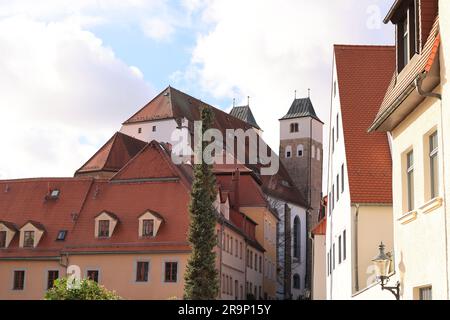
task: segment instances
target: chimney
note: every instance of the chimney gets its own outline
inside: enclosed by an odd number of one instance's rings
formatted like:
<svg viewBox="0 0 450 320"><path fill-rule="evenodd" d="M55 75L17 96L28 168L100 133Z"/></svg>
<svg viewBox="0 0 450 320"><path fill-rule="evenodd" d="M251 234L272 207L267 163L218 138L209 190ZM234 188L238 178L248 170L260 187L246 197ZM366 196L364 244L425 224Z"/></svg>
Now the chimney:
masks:
<svg viewBox="0 0 450 320"><path fill-rule="evenodd" d="M240 172L238 168L236 168L236 169L232 176L232 186L234 197L234 204L235 210L239 212L240 210L240 199L239 192L240 176Z"/></svg>

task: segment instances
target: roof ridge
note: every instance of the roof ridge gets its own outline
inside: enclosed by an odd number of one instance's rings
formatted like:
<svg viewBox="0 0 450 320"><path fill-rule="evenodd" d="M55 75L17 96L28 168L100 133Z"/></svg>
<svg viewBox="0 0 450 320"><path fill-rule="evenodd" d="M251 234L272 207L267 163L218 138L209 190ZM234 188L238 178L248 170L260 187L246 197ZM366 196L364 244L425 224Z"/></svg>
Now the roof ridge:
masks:
<svg viewBox="0 0 450 320"><path fill-rule="evenodd" d="M334 48L345 49L371 49L390 50L395 49L395 45L367 45L349 44L334 44Z"/></svg>

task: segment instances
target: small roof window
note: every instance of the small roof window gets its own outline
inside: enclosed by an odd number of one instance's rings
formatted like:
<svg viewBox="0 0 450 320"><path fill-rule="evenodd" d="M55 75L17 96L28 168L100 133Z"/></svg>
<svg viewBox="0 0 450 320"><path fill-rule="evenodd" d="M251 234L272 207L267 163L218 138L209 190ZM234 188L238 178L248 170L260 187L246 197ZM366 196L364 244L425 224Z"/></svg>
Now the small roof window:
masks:
<svg viewBox="0 0 450 320"><path fill-rule="evenodd" d="M57 239L55 240L60 241L64 241L66 237L67 233L67 230L61 230L58 232Z"/></svg>
<svg viewBox="0 0 450 320"><path fill-rule="evenodd" d="M53 198L58 198L60 193L60 190L59 189L55 189L51 191L50 196Z"/></svg>

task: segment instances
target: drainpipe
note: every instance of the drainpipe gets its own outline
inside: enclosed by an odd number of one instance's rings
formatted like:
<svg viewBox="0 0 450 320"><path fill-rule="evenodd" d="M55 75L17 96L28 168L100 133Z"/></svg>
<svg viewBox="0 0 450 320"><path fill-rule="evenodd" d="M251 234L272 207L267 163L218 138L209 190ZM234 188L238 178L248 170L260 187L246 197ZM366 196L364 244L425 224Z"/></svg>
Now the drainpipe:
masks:
<svg viewBox="0 0 450 320"><path fill-rule="evenodd" d="M443 124L443 111L442 94L438 94L433 92L427 92L422 89L422 84L423 80L427 77L428 73L425 72L418 76L415 81L415 85L418 93L423 97L435 98L440 100L440 109L441 123L440 138L440 142L442 150L442 155L445 155L444 148L445 148L444 143ZM444 224L445 244L446 266L446 275L447 279L446 283L447 289L447 299L450 299L450 294L449 290L450 286L449 281L449 267L448 244L448 236L447 213L447 203L445 198L444 203ZM443 174L442 174L444 198L446 194L446 180L445 165L443 165Z"/></svg>
<svg viewBox="0 0 450 320"><path fill-rule="evenodd" d="M356 204L355 224L355 246L355 261L354 265L355 279L355 292L358 292L359 290L359 280L358 257L358 227L359 209L360 205L358 204Z"/></svg>

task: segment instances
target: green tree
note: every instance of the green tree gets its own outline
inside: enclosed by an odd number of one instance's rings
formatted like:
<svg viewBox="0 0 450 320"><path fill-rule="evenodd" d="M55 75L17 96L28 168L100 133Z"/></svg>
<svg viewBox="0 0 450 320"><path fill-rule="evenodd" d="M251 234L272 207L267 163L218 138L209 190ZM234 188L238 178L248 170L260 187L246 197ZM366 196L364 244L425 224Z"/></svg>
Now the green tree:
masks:
<svg viewBox="0 0 450 320"><path fill-rule="evenodd" d="M95 282L87 279L84 279L80 281L79 285L75 286L69 286L67 277L55 280L54 287L48 290L45 295L45 300L120 300L121 298L114 292L108 290L102 286Z"/></svg>
<svg viewBox="0 0 450 320"><path fill-rule="evenodd" d="M217 217L213 205L216 195L216 187L215 178L211 166L202 161L201 164L194 164L194 178L192 186L190 203L189 207L190 217L190 223L188 237L192 250L188 263L185 275L185 279L184 298L190 300L211 300L217 298L219 288L218 277L218 273L215 266L216 256L214 249L217 242L217 238L215 234L215 226L217 221ZM210 107L204 106L201 111L202 129L202 135L212 126L214 115ZM202 151L206 148L207 142L202 142Z"/></svg>

